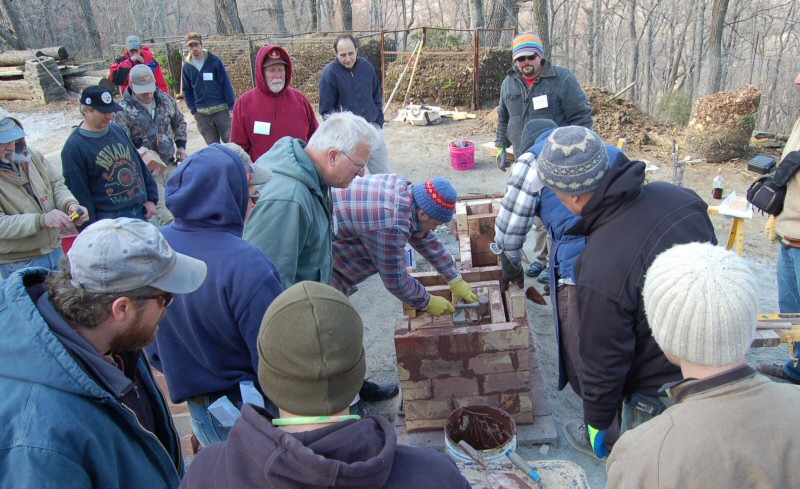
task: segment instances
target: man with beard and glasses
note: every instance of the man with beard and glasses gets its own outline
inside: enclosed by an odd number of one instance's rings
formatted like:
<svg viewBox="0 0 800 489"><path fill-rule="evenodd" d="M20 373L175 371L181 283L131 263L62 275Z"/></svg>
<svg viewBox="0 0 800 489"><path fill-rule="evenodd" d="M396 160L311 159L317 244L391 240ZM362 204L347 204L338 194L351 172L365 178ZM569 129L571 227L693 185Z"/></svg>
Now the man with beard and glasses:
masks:
<svg viewBox="0 0 800 489"><path fill-rule="evenodd" d="M319 124L311 104L301 92L290 86L292 78L292 64L290 56L282 47L273 45L261 47L256 57L256 66L261 67L256 73L256 87L244 93L234 104L231 134L231 141L242 147L250 156L254 163L280 139L287 136L308 142L316 130Z"/></svg>
<svg viewBox="0 0 800 489"><path fill-rule="evenodd" d="M63 178L40 153L27 145L20 120L0 108L0 211L0 278L6 278L13 272L26 267L36 266L56 270L62 255L60 230L70 226L71 221L79 225L89 219L88 211L81 206L65 185ZM74 221L69 217L74 214Z"/></svg>
<svg viewBox="0 0 800 489"><path fill-rule="evenodd" d="M100 221L85 228L62 261L62 272L51 272L37 267L16 272L0 284L0 389L5 399L0 407L0 488L52 487L77 488L177 488L184 471L179 440L166 403L155 382L141 349L154 341L158 326L175 294L187 294L199 288L207 275L205 262L174 252L156 227L138 219L122 218Z"/></svg>

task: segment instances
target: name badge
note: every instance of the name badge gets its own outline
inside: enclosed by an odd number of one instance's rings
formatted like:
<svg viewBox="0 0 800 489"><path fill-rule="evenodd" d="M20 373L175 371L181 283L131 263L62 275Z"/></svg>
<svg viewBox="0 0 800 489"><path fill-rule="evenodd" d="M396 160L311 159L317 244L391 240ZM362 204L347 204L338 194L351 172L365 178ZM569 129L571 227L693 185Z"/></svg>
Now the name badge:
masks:
<svg viewBox="0 0 800 489"><path fill-rule="evenodd" d="M203 73L203 80L206 81L213 81L213 73Z"/></svg>
<svg viewBox="0 0 800 489"><path fill-rule="evenodd" d="M540 96L534 97L532 100L534 110L538 110L543 109L548 107L548 102L547 95L542 95Z"/></svg>
<svg viewBox="0 0 800 489"><path fill-rule="evenodd" d="M271 131L271 123L267 122L259 121L255 121L254 126L253 133L261 135L270 135Z"/></svg>

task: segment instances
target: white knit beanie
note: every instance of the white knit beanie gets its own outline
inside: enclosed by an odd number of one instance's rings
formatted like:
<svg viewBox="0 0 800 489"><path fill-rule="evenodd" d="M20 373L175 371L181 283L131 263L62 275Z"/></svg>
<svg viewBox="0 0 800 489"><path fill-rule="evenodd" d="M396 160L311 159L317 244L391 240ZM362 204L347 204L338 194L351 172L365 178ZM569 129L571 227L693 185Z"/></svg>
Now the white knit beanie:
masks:
<svg viewBox="0 0 800 489"><path fill-rule="evenodd" d="M708 243L691 243L676 246L658 255L646 273L643 294L645 312L655 340L665 353L700 365L719 366L730 364L744 357L754 337L757 319L758 299L756 284L750 269L744 260L734 253Z"/></svg>

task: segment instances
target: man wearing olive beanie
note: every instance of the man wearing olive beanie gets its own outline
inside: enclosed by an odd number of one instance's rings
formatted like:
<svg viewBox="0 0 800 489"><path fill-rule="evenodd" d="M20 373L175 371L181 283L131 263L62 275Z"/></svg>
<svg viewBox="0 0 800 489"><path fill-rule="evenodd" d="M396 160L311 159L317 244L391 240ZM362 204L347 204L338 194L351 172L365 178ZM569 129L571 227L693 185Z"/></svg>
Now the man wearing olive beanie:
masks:
<svg viewBox="0 0 800 489"><path fill-rule="evenodd" d="M226 442L211 445L195 457L180 487L187 488L204 488L255 487L293 489L322 487L333 488L398 488L465 489L471 487L451 460L435 452L397 444L397 435L392 424L383 417L348 415L348 406L359 391L365 372L365 356L362 344L363 324L357 312L344 295L329 286L313 282L301 282L288 289L271 304L264 318L258 340L259 360L259 380L266 393L280 409L280 418L271 419L265 411L247 403Z"/></svg>
<svg viewBox="0 0 800 489"><path fill-rule="evenodd" d="M656 418L624 434L616 444L608 462L608 488L670 487L800 487L800 473L793 462L800 459L800 444L796 437L800 424L796 412L800 399L800 386L773 383L746 364L746 353L755 334L759 296L753 273L743 259L734 253L707 243L692 243L674 247L658 255L646 274L643 293L645 310L655 340L670 360L680 367L684 380L665 386L666 393L676 404Z"/></svg>

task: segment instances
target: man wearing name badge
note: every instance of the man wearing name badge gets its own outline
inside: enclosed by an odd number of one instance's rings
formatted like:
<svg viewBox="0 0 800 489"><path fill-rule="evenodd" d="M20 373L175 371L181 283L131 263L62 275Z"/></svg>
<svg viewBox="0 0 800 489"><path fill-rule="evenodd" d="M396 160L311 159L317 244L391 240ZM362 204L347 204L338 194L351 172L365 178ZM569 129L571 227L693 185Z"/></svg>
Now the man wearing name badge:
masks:
<svg viewBox="0 0 800 489"><path fill-rule="evenodd" d="M291 58L283 48L275 45L261 47L256 57L256 87L244 93L236 102L233 113L231 140L247 151L254 163L280 139L286 136L308 142L316 130L319 124L311 104L302 93L290 86L292 77L292 69Z"/></svg>
<svg viewBox="0 0 800 489"><path fill-rule="evenodd" d="M158 191L154 178L130 139L120 127L112 123L115 113L123 109L114 101L112 95L105 87L93 86L82 91L80 102L80 111L84 119L68 138L62 150L62 170L66 184L78 202L88 210L89 218L87 225L101 219L125 217L149 220L155 213L158 200Z"/></svg>
<svg viewBox="0 0 800 489"><path fill-rule="evenodd" d="M190 52L186 57L182 70L183 95L187 105L195 119L199 131L207 144L229 142L231 135L231 121L234 104L236 100L230 77L219 57L203 47L201 35L195 32L190 32L185 37L185 42Z"/></svg>
<svg viewBox="0 0 800 489"><path fill-rule="evenodd" d="M515 37L512 43L512 57L514 65L508 72L502 84L498 112L498 122L495 145L497 149L497 165L504 172L508 166L506 159L506 148L513 146L516 156L521 155L526 148L520 148L522 132L528 121L535 119L550 119L558 126L581 126L592 129L592 109L585 94L573 73L565 68L554 66L544 58L544 51L539 37L528 30ZM535 251L535 260L526 271L526 275L537 278L539 283L549 283L548 265L551 241L542 221L538 217L534 219Z"/></svg>

